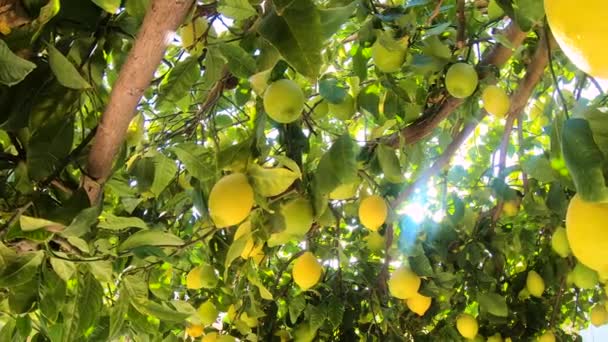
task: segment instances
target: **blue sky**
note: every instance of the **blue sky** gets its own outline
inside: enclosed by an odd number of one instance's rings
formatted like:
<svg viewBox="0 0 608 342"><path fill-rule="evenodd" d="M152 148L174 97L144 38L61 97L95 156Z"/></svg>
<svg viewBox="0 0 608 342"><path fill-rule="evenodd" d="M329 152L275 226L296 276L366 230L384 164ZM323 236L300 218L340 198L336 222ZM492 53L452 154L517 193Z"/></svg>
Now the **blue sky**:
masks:
<svg viewBox="0 0 608 342"><path fill-rule="evenodd" d="M583 341L586 342L601 342L608 341L608 325L604 325L603 327L597 328L593 326L592 326L586 331L581 332L581 336L583 337Z"/></svg>

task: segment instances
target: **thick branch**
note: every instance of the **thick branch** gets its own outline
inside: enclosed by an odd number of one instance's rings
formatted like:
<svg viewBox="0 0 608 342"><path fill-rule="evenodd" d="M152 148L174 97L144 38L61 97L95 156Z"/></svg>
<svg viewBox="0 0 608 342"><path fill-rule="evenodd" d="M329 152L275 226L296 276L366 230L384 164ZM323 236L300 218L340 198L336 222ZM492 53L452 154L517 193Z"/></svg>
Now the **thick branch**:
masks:
<svg viewBox="0 0 608 342"><path fill-rule="evenodd" d="M464 103L464 100L451 97L446 94L446 98L442 103L437 106L432 107L425 111L422 116L411 124L404 128L399 132L386 137L386 143L396 148L400 146L401 139L407 144L413 144L425 138L445 119L455 110ZM489 51L479 63L477 69L481 80L491 74L491 69L496 68L500 69L509 59L512 56L513 50L498 43L493 49ZM521 31L514 21L507 28L505 34L514 48L521 45L526 36L525 32Z"/></svg>
<svg viewBox="0 0 608 342"><path fill-rule="evenodd" d="M102 116L88 160L87 174L83 179L83 185L92 203L97 203L101 191L101 187L111 174L113 160L119 148L125 139L127 129L143 93L147 89L171 39L173 34L182 22L193 4L193 0L153 0L147 12L137 37L126 61L112 90L108 104Z"/></svg>
<svg viewBox="0 0 608 342"><path fill-rule="evenodd" d="M541 37L536 51L534 57L528 66L526 74L520 82L517 90L511 97L511 106L507 120L507 131L510 132L513 126L513 122L520 114L528 102L536 86L542 78L545 69L548 64L547 45L544 37ZM418 186L426 182L444 168L448 164L452 157L473 131L486 114L484 110L479 118L465 126L462 131L458 134L442 154L432 166L422 172L418 177L410 186L400 193L398 197L393 201L392 206L396 208L409 197ZM509 135L505 134L507 143ZM503 162L502 155L501 156L501 163Z"/></svg>

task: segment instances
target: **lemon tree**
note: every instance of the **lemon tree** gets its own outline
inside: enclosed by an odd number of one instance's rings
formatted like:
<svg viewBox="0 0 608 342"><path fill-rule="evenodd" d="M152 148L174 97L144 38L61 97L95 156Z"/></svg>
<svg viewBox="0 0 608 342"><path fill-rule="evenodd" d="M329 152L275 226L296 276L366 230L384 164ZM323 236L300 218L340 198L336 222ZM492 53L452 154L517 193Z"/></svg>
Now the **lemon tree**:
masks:
<svg viewBox="0 0 608 342"><path fill-rule="evenodd" d="M0 341L217 341L577 341L586 328L607 324L608 282L608 120L605 1L526 0L444 1L367 0L77 1L8 0L0 15Z"/></svg>

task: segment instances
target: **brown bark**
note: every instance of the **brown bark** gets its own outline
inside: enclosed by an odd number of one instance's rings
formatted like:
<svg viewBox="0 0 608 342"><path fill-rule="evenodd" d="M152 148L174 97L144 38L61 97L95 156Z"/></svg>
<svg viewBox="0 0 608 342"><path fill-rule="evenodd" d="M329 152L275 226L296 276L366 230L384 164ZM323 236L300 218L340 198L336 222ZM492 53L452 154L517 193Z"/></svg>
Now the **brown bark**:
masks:
<svg viewBox="0 0 608 342"><path fill-rule="evenodd" d="M149 86L155 72L163 57L172 35L183 21L194 1L190 0L153 0L147 12L132 49L120 72L117 80L113 87L108 104L102 116L88 160L87 173L82 180L82 185L92 203L97 203L100 199L102 186L111 175L112 163L119 148L125 139L127 128L135 113L136 108L144 92Z"/></svg>
<svg viewBox="0 0 608 342"><path fill-rule="evenodd" d="M445 92L445 99L440 105L432 107L425 111L422 116L399 132L386 137L385 142L389 145L396 148L400 146L401 140L408 144L413 144L423 139L433 132L435 128L455 110L464 103L464 100L451 97ZM479 63L477 67L480 79L487 77L490 73L489 69L493 67L500 68L507 62L512 55L513 50L498 43L493 49L489 51ZM521 31L515 22L512 22L506 29L505 35L514 47L520 46L527 35L526 32Z"/></svg>

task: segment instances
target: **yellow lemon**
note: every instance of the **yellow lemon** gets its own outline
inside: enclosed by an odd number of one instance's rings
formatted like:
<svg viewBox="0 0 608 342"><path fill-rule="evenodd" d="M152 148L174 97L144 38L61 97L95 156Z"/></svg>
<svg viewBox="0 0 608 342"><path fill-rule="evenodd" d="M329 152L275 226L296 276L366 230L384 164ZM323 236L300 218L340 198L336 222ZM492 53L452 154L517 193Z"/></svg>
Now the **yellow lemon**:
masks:
<svg viewBox="0 0 608 342"><path fill-rule="evenodd" d="M479 328L477 320L472 316L465 313L458 316L456 323L456 326L459 333L465 338L470 339L474 339L477 334Z"/></svg>
<svg viewBox="0 0 608 342"><path fill-rule="evenodd" d="M394 49L389 49L381 44L379 40L375 40L377 41L372 45L372 59L377 68L382 72L387 73L393 73L399 71L406 58L406 49L402 48Z"/></svg>
<svg viewBox="0 0 608 342"><path fill-rule="evenodd" d="M406 303L409 309L420 316L423 316L430 307L432 302L432 297L427 297L418 293L415 294L415 295L407 299Z"/></svg>
<svg viewBox="0 0 608 342"><path fill-rule="evenodd" d="M555 342L556 340L554 334L550 331L548 331L546 332L538 338L538 342Z"/></svg>
<svg viewBox="0 0 608 342"><path fill-rule="evenodd" d="M188 289L213 288L217 285L218 279L215 270L212 266L208 265L201 265L191 270L187 275L186 280L186 284Z"/></svg>
<svg viewBox="0 0 608 342"><path fill-rule="evenodd" d="M596 305L591 309L590 316L590 320L593 325L597 327L599 327L607 323L608 323L608 313L604 307L600 305Z"/></svg>
<svg viewBox="0 0 608 342"><path fill-rule="evenodd" d="M545 289L544 279L535 271L530 271L527 276L526 283L526 287L531 296L538 297L542 297Z"/></svg>
<svg viewBox="0 0 608 342"><path fill-rule="evenodd" d="M274 121L281 123L290 123L298 119L301 115L304 108L305 98L302 90L297 83L292 80L282 79L272 83L266 88L263 99L263 105L266 112Z"/></svg>
<svg viewBox="0 0 608 342"><path fill-rule="evenodd" d="M218 340L218 333L216 332L211 332L202 337L201 342L217 342Z"/></svg>
<svg viewBox="0 0 608 342"><path fill-rule="evenodd" d="M196 338L202 336L204 327L201 325L193 324L195 325L190 325L187 327L186 328L186 334L191 337Z"/></svg>
<svg viewBox="0 0 608 342"><path fill-rule="evenodd" d="M502 213L509 217L512 217L517 215L519 211L519 202L517 201L507 201L503 203Z"/></svg>
<svg viewBox="0 0 608 342"><path fill-rule="evenodd" d="M608 204L604 204L587 202L582 200L579 195L575 195L571 200L566 215L566 226L568 241L573 254L582 263L588 267L595 270L600 273L608 273L608 267L608 231L604 226L608 219Z"/></svg>
<svg viewBox="0 0 608 342"><path fill-rule="evenodd" d="M478 75L474 67L466 63L456 63L449 68L445 79L446 88L450 95L456 98L465 98L472 95L477 87L478 83Z"/></svg>
<svg viewBox="0 0 608 342"><path fill-rule="evenodd" d="M605 19L608 12L608 3L604 0L586 0L582 7L580 3L567 0L545 0L544 3L547 19L552 32L561 49L578 68L595 77L608 79L608 46L606 42L606 32L608 32L608 20Z"/></svg>
<svg viewBox="0 0 608 342"><path fill-rule="evenodd" d="M385 223L388 213L388 208L384 199L377 195L373 195L363 199L359 206L358 213L361 224L367 228L372 231L376 231Z"/></svg>
<svg viewBox="0 0 608 342"><path fill-rule="evenodd" d="M336 104L332 103L328 103L328 112L338 119L343 121L348 120L352 118L356 111L356 105L355 100L349 93L345 97L342 102Z"/></svg>
<svg viewBox="0 0 608 342"><path fill-rule="evenodd" d="M205 46L202 37L205 34L209 27L208 23L205 19L201 17L197 17L197 18L180 28L179 33L183 47L188 50L192 53L196 55L202 53Z"/></svg>
<svg viewBox="0 0 608 342"><path fill-rule="evenodd" d="M243 221L249 215L254 203L254 196L253 189L249 183L245 174L241 173L234 173L223 177L214 185L210 193L208 203L209 213L217 228L221 228L235 225Z"/></svg>
<svg viewBox="0 0 608 342"><path fill-rule="evenodd" d="M497 117L502 118L507 114L510 108L510 99L506 92L500 87L493 85L486 87L483 91L482 96L482 100L484 108L488 113Z"/></svg>
<svg viewBox="0 0 608 342"><path fill-rule="evenodd" d="M582 264L578 262L572 272L572 280L574 284L578 287L582 289L594 289L599 282L599 278L598 273Z"/></svg>
<svg viewBox="0 0 608 342"><path fill-rule="evenodd" d="M558 227L555 231L552 236L551 243L552 248L560 257L565 258L569 256L571 251L568 242L566 229L562 227Z"/></svg>
<svg viewBox="0 0 608 342"><path fill-rule="evenodd" d="M294 265L292 271L293 280L301 289L306 290L312 287L318 283L321 277L322 273L322 266L311 252L306 252L295 260Z"/></svg>
<svg viewBox="0 0 608 342"><path fill-rule="evenodd" d="M202 304L199 307L197 311L199 317L202 324L206 326L211 324L215 322L219 313L214 304L210 301L207 301Z"/></svg>
<svg viewBox="0 0 608 342"><path fill-rule="evenodd" d="M407 267L403 266L395 270L388 281L388 286L390 294L396 298L405 299L411 298L417 294L421 284L421 280L419 276Z"/></svg>

